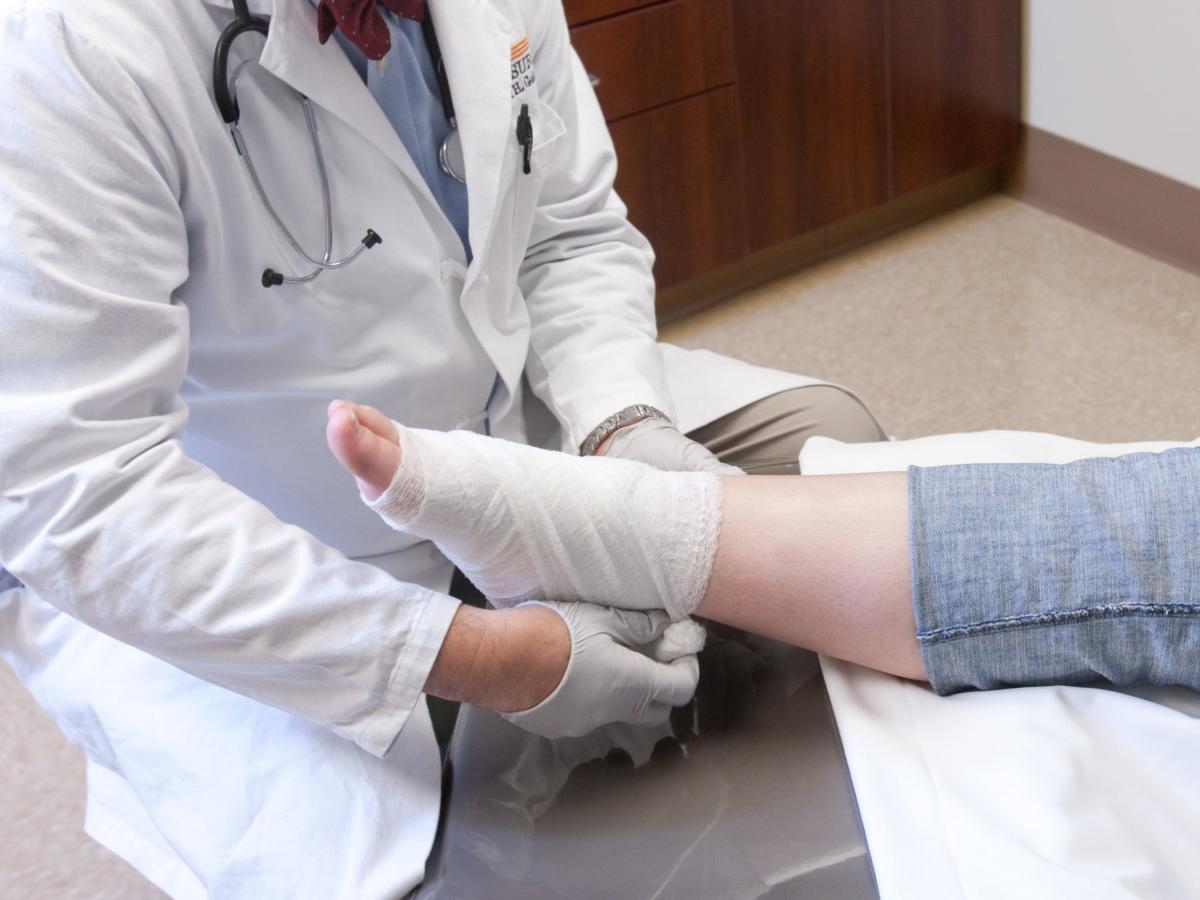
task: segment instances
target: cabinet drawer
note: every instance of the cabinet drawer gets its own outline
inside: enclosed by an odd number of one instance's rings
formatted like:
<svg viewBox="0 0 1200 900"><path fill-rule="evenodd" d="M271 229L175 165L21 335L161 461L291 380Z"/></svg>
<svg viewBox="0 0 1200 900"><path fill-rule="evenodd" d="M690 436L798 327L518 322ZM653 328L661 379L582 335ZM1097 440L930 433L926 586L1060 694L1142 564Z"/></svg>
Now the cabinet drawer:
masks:
<svg viewBox="0 0 1200 900"><path fill-rule="evenodd" d="M661 289L739 259L746 250L741 145L738 123L738 99L735 87L727 87L625 118L612 126L611 132L620 163L615 187L628 206L630 220L647 236L658 255L654 274Z"/></svg>
<svg viewBox="0 0 1200 900"><path fill-rule="evenodd" d="M573 26L582 23L661 2L661 0L563 0L568 24Z"/></svg>
<svg viewBox="0 0 1200 900"><path fill-rule="evenodd" d="M676 0L575 28L572 33L573 43L589 73L599 78L597 93L606 118L610 121L735 81L734 47L730 29L729 0Z"/></svg>

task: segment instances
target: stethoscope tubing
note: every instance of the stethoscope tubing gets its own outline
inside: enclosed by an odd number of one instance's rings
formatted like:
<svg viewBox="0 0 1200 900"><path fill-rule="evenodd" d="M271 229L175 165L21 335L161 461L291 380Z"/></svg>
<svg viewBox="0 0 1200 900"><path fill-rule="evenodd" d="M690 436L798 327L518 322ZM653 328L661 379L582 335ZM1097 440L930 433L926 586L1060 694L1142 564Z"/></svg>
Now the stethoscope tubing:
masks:
<svg viewBox="0 0 1200 900"><path fill-rule="evenodd" d="M269 35L269 18L249 15L246 0L234 0L236 19L221 32L214 53L214 99L227 126L239 157L259 199L272 221L295 253L314 268L305 275L286 276L269 268L262 273L262 285L266 287L310 282L324 272L345 267L382 240L373 229L369 229L353 251L340 259L333 259L332 199L328 171L321 146L318 128L310 100L303 94L299 95L321 186L324 233L324 254L319 260L309 255L284 222L268 195L255 165L248 145L240 131L240 110L237 100L237 84L248 61L238 66L232 79L228 78L228 57L235 38L249 32Z"/></svg>
<svg viewBox="0 0 1200 900"><path fill-rule="evenodd" d="M321 260L313 259L292 234L270 200L253 161L252 155L241 134L238 123L233 123L229 126L239 153L242 157L254 188L268 214L294 251L318 269L302 280L310 280L322 270L331 270L341 268L353 261L366 247L361 241L355 250L340 260L332 261L332 206L328 175L320 143L317 124L308 98L301 96L301 102L321 184L325 241L324 255Z"/></svg>
<svg viewBox="0 0 1200 900"><path fill-rule="evenodd" d="M220 33L214 53L213 70L214 99L252 184L269 217L295 253L313 268L308 274L288 277L269 268L262 273L263 287L310 282L324 272L345 267L383 239L371 228L351 253L339 259L333 259L332 204L329 176L311 103L304 94L299 95L321 185L324 226L324 252L321 260L309 255L287 226L269 198L255 165L248 145L240 131L240 109L237 98L237 85L248 60L237 67L231 80L228 76L229 55L235 39L248 32L269 36L270 21L268 17L250 15L247 0L233 0L235 19ZM462 167L462 152L450 84L431 15L427 9L421 23L423 36L437 78L444 114L450 129L438 151L439 166L446 175L462 183L467 182Z"/></svg>

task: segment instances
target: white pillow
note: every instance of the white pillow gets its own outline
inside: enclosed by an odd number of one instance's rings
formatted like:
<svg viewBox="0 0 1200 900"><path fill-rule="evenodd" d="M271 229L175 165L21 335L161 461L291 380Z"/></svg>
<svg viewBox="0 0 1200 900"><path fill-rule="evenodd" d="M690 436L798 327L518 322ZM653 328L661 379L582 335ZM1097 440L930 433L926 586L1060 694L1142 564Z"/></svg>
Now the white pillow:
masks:
<svg viewBox="0 0 1200 900"><path fill-rule="evenodd" d="M847 757L882 898L1088 898L1181 898L1200 894L1200 694L1180 688L1120 691L1091 687L1024 688L938 697L927 687L823 657L822 666ZM1058 462L1200 444L1157 443L1102 445L1037 433L994 431L852 446L825 438L810 439L800 457L804 475L836 474L979 462Z"/></svg>

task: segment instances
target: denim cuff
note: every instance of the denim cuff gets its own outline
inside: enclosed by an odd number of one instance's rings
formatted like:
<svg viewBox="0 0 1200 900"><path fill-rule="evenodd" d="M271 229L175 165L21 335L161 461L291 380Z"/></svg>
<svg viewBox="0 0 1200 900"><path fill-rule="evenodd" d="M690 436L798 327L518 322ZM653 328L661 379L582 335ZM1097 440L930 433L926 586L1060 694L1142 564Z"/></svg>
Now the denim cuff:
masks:
<svg viewBox="0 0 1200 900"><path fill-rule="evenodd" d="M912 587L917 636L930 682L938 693L1017 686L1105 681L1117 684L1181 684L1200 688L1200 448L1181 448L1162 452L1083 460L1065 465L1033 464L965 465L908 469Z"/></svg>

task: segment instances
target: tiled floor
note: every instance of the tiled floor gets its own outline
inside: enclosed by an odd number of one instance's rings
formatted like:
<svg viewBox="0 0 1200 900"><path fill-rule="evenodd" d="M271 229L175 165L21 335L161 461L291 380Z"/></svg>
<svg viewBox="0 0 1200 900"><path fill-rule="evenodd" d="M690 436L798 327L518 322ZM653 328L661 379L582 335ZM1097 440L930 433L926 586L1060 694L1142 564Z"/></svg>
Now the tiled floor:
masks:
<svg viewBox="0 0 1200 900"><path fill-rule="evenodd" d="M761 288L663 330L663 339L689 347L706 347L760 364L818 375L854 388L871 406L890 433L905 437L941 432L1001 428L1049 431L1091 440L1116 441L1197 437L1200 429L1200 279L1010 199L996 197Z"/></svg>
<svg viewBox="0 0 1200 900"><path fill-rule="evenodd" d="M706 347L762 364L819 375L857 389L891 433L902 436L999 427L1050 431L1093 440L1190 439L1200 435L1200 279L1009 199L997 197L757 290L665 329L663 338L690 347ZM82 835L82 760L19 688L9 669L0 668L0 898L137 898L161 896L129 869Z"/></svg>

